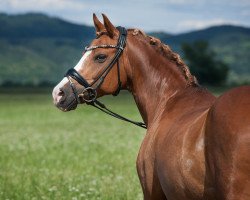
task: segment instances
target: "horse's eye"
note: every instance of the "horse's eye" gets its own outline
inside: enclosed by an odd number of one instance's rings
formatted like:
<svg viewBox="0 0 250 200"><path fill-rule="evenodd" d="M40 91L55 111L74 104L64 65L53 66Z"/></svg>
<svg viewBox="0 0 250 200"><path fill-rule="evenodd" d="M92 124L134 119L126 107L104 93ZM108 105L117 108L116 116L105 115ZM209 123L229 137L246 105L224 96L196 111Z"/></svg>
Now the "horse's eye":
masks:
<svg viewBox="0 0 250 200"><path fill-rule="evenodd" d="M98 63L102 63L106 61L107 55L103 54L100 54L95 57L95 61L100 62Z"/></svg>

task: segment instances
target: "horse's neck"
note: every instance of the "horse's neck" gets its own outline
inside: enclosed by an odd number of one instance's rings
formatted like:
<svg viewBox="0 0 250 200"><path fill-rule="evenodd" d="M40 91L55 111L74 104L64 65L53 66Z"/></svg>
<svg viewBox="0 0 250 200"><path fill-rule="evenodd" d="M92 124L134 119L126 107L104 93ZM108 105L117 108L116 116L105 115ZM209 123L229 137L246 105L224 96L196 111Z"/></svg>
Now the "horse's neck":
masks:
<svg viewBox="0 0 250 200"><path fill-rule="evenodd" d="M169 99L176 95L180 91L185 88L187 84L185 79L176 65L176 64L170 61L157 53L152 47L141 44L143 43L139 43L135 45L128 45L128 49L127 53L131 69L130 80L131 78L130 90L133 95L139 110L141 114L143 119L148 126L152 123L159 119Z"/></svg>

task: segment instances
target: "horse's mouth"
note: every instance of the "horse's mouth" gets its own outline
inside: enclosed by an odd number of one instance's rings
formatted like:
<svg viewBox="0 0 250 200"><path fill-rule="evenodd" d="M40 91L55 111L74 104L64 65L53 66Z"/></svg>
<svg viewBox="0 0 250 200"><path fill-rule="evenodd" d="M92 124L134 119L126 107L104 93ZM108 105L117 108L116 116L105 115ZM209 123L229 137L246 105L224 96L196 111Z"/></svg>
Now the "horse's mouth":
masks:
<svg viewBox="0 0 250 200"><path fill-rule="evenodd" d="M64 111L67 112L68 111L75 110L76 109L78 104L76 100L73 100Z"/></svg>
<svg viewBox="0 0 250 200"><path fill-rule="evenodd" d="M66 112L73 110L75 110L76 109L78 104L76 100L74 99L71 101L66 106L65 103L61 104L63 103L56 104L56 107L61 110L61 111Z"/></svg>
<svg viewBox="0 0 250 200"><path fill-rule="evenodd" d="M62 99L61 100L57 102L54 99L54 105L59 109L64 112L69 112L67 111L75 110L77 108L78 104L83 104L87 103L86 100L88 97L89 96L78 95L77 100L76 97L73 95L71 95L66 98Z"/></svg>

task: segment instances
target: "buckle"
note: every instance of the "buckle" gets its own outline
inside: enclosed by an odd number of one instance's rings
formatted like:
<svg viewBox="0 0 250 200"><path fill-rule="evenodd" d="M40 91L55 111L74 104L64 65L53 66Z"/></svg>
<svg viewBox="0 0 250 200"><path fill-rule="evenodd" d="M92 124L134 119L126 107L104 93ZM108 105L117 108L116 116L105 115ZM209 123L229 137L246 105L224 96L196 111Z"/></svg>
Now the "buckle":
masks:
<svg viewBox="0 0 250 200"><path fill-rule="evenodd" d="M95 101L97 97L97 92L94 88L90 87L86 88L85 88L82 93L78 95L78 98L82 98L85 102L90 103ZM86 94L87 92L87 96Z"/></svg>

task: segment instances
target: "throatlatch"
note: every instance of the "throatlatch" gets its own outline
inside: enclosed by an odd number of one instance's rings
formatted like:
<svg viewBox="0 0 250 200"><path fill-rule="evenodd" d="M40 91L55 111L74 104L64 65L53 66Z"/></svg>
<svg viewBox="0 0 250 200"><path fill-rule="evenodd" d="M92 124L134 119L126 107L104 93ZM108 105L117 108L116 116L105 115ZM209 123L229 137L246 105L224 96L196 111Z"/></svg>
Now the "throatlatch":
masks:
<svg viewBox="0 0 250 200"><path fill-rule="evenodd" d="M69 69L65 75L68 79L70 83L70 85L74 94L76 102L77 104L81 103L79 98L83 98L84 101L89 105L91 105L105 113L109 115L124 121L134 124L138 126L146 129L147 128L144 122L136 122L126 118L114 112L109 109L102 103L96 99L97 97L97 90L102 84L104 80L116 62L117 64L117 72L118 86L116 90L113 94L114 96L118 95L121 89L122 83L120 79L120 74L119 59L126 45L126 41L127 31L124 27L116 27L119 31L119 36L118 40L117 45L102 45L87 47L86 46L85 51L89 51L92 50L99 48L113 48L117 49L116 53L111 61L98 76L93 82L89 84L84 77L83 77L73 68ZM84 87L82 93L78 94L75 86L71 79L71 78L75 80L81 85Z"/></svg>

